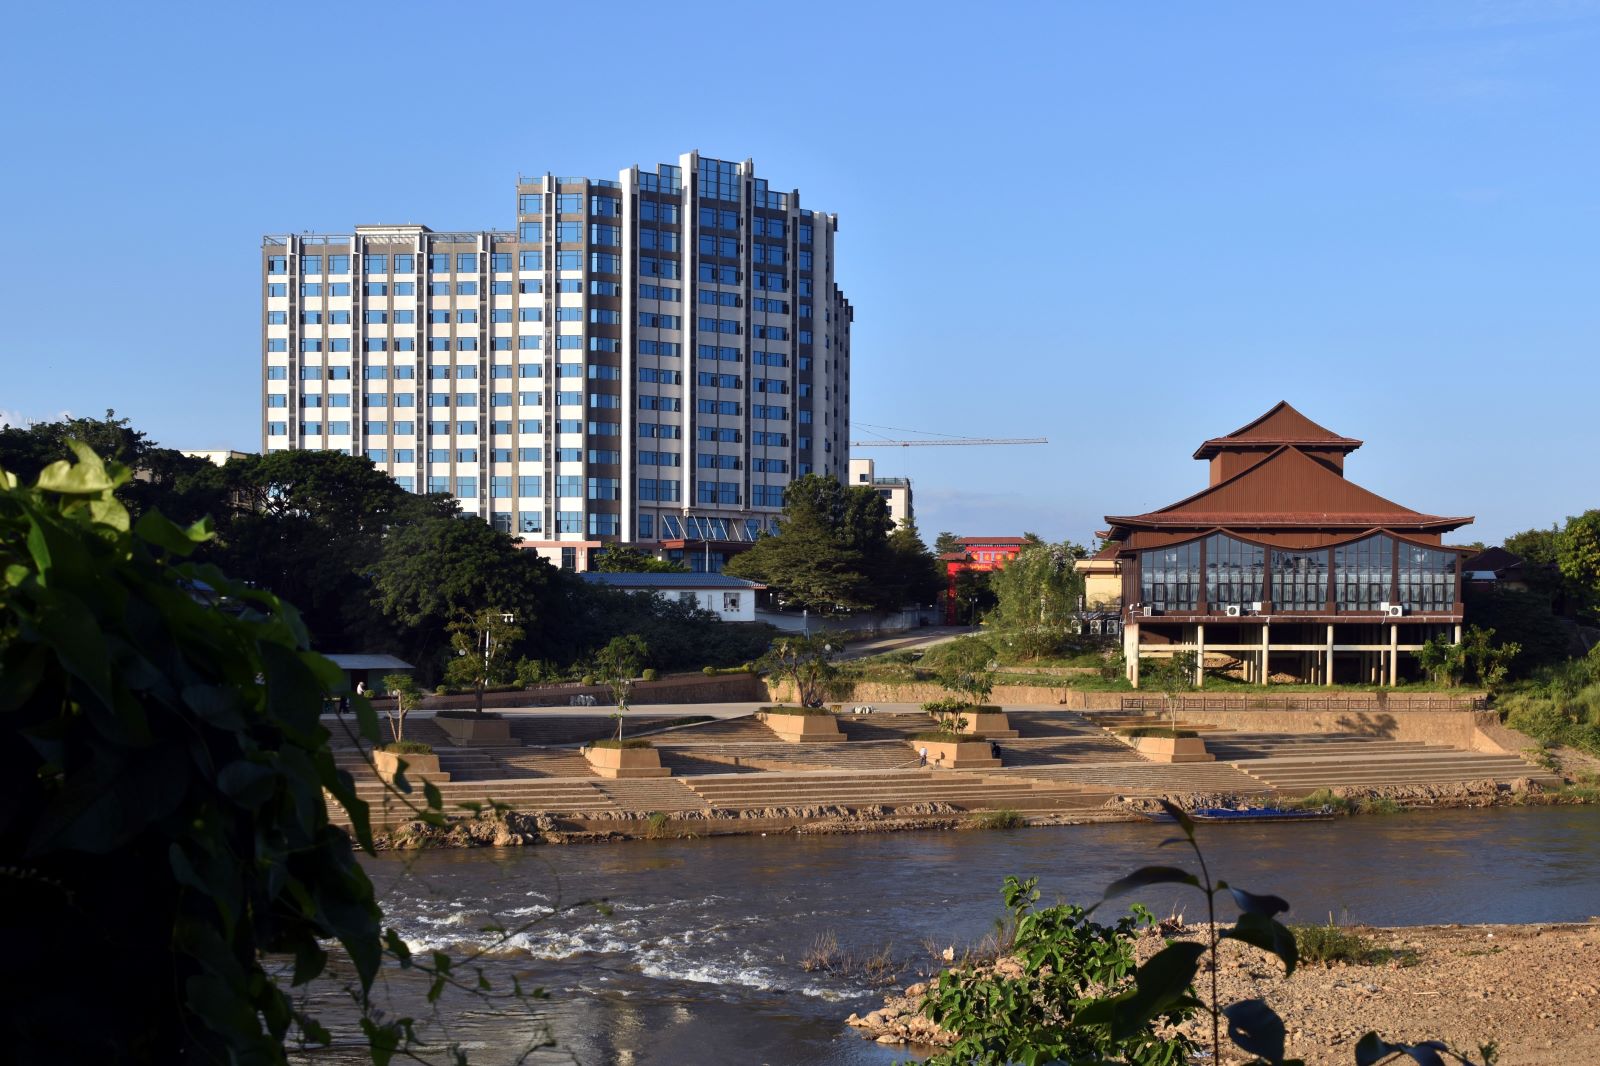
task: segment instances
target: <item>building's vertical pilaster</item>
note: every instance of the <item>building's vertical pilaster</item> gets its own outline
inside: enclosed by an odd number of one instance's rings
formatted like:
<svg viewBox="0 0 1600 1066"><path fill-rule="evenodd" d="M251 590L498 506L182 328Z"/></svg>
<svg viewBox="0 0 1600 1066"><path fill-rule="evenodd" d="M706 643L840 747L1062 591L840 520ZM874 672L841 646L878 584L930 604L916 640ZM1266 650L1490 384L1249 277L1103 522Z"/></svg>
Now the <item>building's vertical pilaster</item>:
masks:
<svg viewBox="0 0 1600 1066"><path fill-rule="evenodd" d="M1390 687L1396 686L1398 682L1398 625L1392 624L1389 627L1389 660L1388 683Z"/></svg>
<svg viewBox="0 0 1600 1066"><path fill-rule="evenodd" d="M1196 659L1194 681L1196 687L1203 687L1205 671L1205 626L1203 622L1197 624L1196 645Z"/></svg>

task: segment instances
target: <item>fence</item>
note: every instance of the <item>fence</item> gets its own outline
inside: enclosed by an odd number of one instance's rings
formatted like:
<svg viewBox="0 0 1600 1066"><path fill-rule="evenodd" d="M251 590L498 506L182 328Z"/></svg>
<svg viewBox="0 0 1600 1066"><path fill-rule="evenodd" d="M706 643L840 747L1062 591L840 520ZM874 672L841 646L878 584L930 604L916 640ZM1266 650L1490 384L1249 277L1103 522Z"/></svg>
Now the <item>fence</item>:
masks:
<svg viewBox="0 0 1600 1066"><path fill-rule="evenodd" d="M1487 698L1482 695L1407 694L1399 697L1384 692L1355 695L1256 696L1252 695L1200 696L1187 695L1176 697L1180 712L1219 712L1248 710L1271 711L1305 711L1331 713L1359 713L1383 710L1450 712L1482 711L1487 709ZM1121 711L1166 713L1169 705L1164 697L1134 695L1121 697Z"/></svg>

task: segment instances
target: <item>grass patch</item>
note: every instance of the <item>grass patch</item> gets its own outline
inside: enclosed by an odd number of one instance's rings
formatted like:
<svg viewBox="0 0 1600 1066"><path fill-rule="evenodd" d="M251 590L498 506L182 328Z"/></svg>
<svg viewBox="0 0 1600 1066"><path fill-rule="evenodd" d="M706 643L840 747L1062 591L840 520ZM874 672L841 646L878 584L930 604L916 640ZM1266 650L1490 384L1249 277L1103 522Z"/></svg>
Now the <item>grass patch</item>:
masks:
<svg viewBox="0 0 1600 1066"><path fill-rule="evenodd" d="M1374 796L1354 798L1336 795L1329 789L1324 788L1297 799L1284 800L1278 805L1287 810L1320 810L1326 808L1338 813L1349 815L1363 814L1368 815L1396 815L1404 812L1406 808L1393 798L1382 796Z"/></svg>
<svg viewBox="0 0 1600 1066"><path fill-rule="evenodd" d="M1327 967L1337 964L1372 966L1398 960L1403 965L1414 965L1417 960L1417 952L1380 947L1355 930L1335 925L1331 921L1325 925L1291 925L1290 929L1295 938L1300 963Z"/></svg>
<svg viewBox="0 0 1600 1066"><path fill-rule="evenodd" d="M956 733L942 730L936 730L915 734L912 739L916 741L921 741L941 743L957 743L980 742L985 741L986 737L981 734Z"/></svg>
<svg viewBox="0 0 1600 1066"><path fill-rule="evenodd" d="M666 812L653 811L648 814L643 835L649 839L659 839L673 835L670 831L672 819Z"/></svg>
<svg viewBox="0 0 1600 1066"><path fill-rule="evenodd" d="M430 744L418 741L396 741L382 746L379 750L394 754L433 754L434 750Z"/></svg>
<svg viewBox="0 0 1600 1066"><path fill-rule="evenodd" d="M862 980L872 987L882 987L896 982L901 966L893 956L892 945L886 944L881 948L857 954L842 951L833 931L817 934L810 947L799 958L799 968L806 972L816 972Z"/></svg>
<svg viewBox="0 0 1600 1066"><path fill-rule="evenodd" d="M1174 729L1170 727L1156 726L1123 727L1117 731L1119 735L1131 738L1153 738L1176 739L1193 738L1198 737L1199 733L1193 730Z"/></svg>
<svg viewBox="0 0 1600 1066"><path fill-rule="evenodd" d="M619 740L612 738L591 741L589 747L593 748L614 749L647 749L653 747L651 740L640 738L634 738Z"/></svg>
<svg viewBox="0 0 1600 1066"><path fill-rule="evenodd" d="M1027 823L1023 815L1014 809L1002 808L994 810L979 812L972 817L971 822L973 828L987 830L1006 830L1024 827Z"/></svg>
<svg viewBox="0 0 1600 1066"><path fill-rule="evenodd" d="M806 717L830 717L835 713L829 709L782 705L760 707L760 711L767 714Z"/></svg>

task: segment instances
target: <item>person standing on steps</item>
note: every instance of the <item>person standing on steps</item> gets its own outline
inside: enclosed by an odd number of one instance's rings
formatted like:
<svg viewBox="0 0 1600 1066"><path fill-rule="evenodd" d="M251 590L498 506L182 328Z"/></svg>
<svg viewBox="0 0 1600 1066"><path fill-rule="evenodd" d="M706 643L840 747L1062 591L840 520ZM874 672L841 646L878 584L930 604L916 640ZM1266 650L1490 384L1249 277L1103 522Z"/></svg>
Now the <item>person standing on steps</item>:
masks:
<svg viewBox="0 0 1600 1066"><path fill-rule="evenodd" d="M928 764L928 750L925 744L919 748L919 767L926 767Z"/></svg>

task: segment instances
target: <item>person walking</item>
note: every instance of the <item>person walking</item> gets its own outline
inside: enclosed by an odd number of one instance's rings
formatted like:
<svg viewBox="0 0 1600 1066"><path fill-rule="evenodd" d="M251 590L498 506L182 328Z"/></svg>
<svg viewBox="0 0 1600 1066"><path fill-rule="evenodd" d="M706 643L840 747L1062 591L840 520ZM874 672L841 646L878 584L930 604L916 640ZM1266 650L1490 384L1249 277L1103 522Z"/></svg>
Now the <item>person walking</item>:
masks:
<svg viewBox="0 0 1600 1066"><path fill-rule="evenodd" d="M364 680L358 681L355 687L355 694L358 696L364 696L366 691Z"/></svg>

